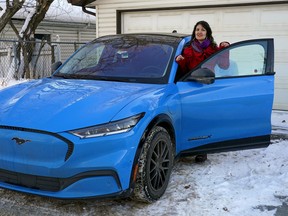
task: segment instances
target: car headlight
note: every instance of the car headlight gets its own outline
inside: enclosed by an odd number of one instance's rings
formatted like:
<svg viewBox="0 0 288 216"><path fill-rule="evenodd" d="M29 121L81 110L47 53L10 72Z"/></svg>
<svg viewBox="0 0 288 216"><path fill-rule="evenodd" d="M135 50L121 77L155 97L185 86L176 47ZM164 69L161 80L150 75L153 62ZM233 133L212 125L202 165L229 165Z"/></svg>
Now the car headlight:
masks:
<svg viewBox="0 0 288 216"><path fill-rule="evenodd" d="M95 126L69 131L71 133L81 138L89 138L109 135L122 133L130 131L139 121L144 115L144 113L142 113L131 117L116 121L110 122L109 123Z"/></svg>

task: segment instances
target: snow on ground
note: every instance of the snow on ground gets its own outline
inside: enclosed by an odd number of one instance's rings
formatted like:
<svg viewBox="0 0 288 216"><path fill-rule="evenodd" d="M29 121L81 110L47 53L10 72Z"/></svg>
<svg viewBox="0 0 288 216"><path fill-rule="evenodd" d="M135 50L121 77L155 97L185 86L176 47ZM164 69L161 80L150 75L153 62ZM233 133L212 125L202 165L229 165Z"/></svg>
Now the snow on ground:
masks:
<svg viewBox="0 0 288 216"><path fill-rule="evenodd" d="M288 216L288 158L287 154L288 150L288 112L274 110L272 116L273 133L278 133L282 134L284 138L278 137L274 138L271 145L267 148L214 154L210 154L207 162L200 164L196 164L193 157L182 158L176 164L167 190L163 197L158 201L152 204L143 204L128 199L112 200L96 200L66 201L40 197L0 189L0 215L40 215L125 215L130 216L134 215L143 216L155 215L160 216L176 215L185 216L236 216ZM9 85L15 84L15 82L11 82Z"/></svg>

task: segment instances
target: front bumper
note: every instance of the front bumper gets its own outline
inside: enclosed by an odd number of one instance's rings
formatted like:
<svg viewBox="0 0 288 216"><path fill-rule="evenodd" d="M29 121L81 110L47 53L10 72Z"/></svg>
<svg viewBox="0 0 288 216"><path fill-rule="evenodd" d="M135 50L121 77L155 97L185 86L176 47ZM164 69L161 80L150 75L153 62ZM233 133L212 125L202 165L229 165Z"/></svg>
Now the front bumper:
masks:
<svg viewBox="0 0 288 216"><path fill-rule="evenodd" d="M112 196L121 194L125 191L129 190L132 169L136 152L141 135L138 135L132 131L126 133L103 137L87 139L81 139L68 133L54 134L45 132L14 128L2 127L0 130L0 142L1 146L0 157L0 187L6 188L23 192L58 198L80 198L91 197ZM26 141L25 143L16 142L15 137Z"/></svg>
<svg viewBox="0 0 288 216"><path fill-rule="evenodd" d="M102 197L121 195L123 192L117 175L112 171L97 171L79 174L70 178L63 179L47 177L22 174L21 173L9 172L1 170L0 173L0 186L4 188L34 194L53 197L58 198L78 198L99 197L104 196Z"/></svg>

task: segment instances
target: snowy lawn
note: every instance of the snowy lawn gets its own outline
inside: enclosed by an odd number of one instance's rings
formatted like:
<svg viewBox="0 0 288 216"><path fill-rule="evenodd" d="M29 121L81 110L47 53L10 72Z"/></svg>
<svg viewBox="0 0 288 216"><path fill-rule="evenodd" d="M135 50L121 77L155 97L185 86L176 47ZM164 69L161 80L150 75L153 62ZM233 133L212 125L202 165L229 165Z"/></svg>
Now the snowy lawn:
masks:
<svg viewBox="0 0 288 216"><path fill-rule="evenodd" d="M107 200L64 201L44 198L12 192L0 189L1 194L0 197L0 214L4 212L13 215L19 211L24 215L69 215L136 215L140 216L149 215L166 216L170 215L191 216L258 216L287 215L281 213L283 205L287 207L288 197L288 140L279 138L272 139L272 143L268 148L213 154L208 155L208 159L205 163L199 164L194 163L194 157L181 158L176 164L167 190L163 197L158 201L152 204L144 204L129 200ZM288 112L278 111L273 111L272 117L273 133L288 134ZM24 201L25 205L18 205L14 203L23 203ZM10 205L9 211L6 209Z"/></svg>

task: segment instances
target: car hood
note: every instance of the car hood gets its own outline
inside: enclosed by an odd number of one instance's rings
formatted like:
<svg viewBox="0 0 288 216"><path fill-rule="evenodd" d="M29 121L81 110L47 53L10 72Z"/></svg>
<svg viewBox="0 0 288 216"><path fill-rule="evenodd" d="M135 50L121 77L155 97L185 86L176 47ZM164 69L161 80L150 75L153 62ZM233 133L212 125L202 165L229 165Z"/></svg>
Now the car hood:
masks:
<svg viewBox="0 0 288 216"><path fill-rule="evenodd" d="M70 130L106 123L112 120L114 116L128 104L134 100L152 91L156 91L164 87L163 85L115 82L88 80L78 80L50 79L48 78L24 83L2 90L0 94L0 125L34 129L55 132L60 132Z"/></svg>

